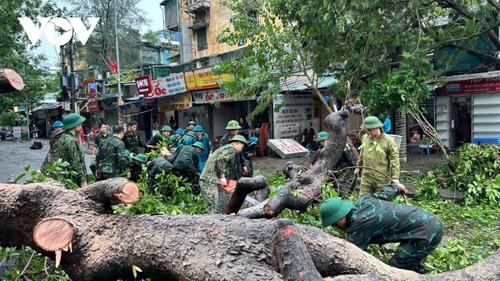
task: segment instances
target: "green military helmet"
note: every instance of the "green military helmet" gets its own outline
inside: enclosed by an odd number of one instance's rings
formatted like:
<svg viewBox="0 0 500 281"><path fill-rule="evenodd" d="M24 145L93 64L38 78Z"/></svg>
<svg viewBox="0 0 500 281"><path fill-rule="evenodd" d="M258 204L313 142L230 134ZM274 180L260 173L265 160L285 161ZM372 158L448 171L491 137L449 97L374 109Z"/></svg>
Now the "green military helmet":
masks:
<svg viewBox="0 0 500 281"><path fill-rule="evenodd" d="M129 150L125 149L125 155L128 156L126 157L130 159L131 157L131 152Z"/></svg>
<svg viewBox="0 0 500 281"><path fill-rule="evenodd" d="M180 135L184 135L184 130L180 128L178 128L175 132Z"/></svg>
<svg viewBox="0 0 500 281"><path fill-rule="evenodd" d="M187 136L183 136L181 140L181 143L184 145L191 145L191 138Z"/></svg>
<svg viewBox="0 0 500 281"><path fill-rule="evenodd" d="M239 121L234 120L230 120L227 124L226 128L224 129L229 130L237 130L241 129L241 127L238 122Z"/></svg>
<svg viewBox="0 0 500 281"><path fill-rule="evenodd" d="M322 131L318 133L317 137L317 141L321 141L329 139L328 138L328 133L324 131Z"/></svg>
<svg viewBox="0 0 500 281"><path fill-rule="evenodd" d="M143 164L146 164L147 162L147 157L143 154L138 154L134 156L133 159L134 160L135 160Z"/></svg>
<svg viewBox="0 0 500 281"><path fill-rule="evenodd" d="M190 137L196 137L195 133L193 131L189 131L186 135Z"/></svg>
<svg viewBox="0 0 500 281"><path fill-rule="evenodd" d="M63 130L66 130L74 128L79 125L83 123L86 119L78 114L76 113L72 113L67 115L66 115L63 120Z"/></svg>
<svg viewBox="0 0 500 281"><path fill-rule="evenodd" d="M201 150L205 150L205 147L203 143L199 142L196 142L191 146L196 147L197 147L201 149Z"/></svg>
<svg viewBox="0 0 500 281"><path fill-rule="evenodd" d="M201 125L196 125L193 130L193 132L204 132L204 131Z"/></svg>
<svg viewBox="0 0 500 281"><path fill-rule="evenodd" d="M160 132L167 131L172 131L172 128L168 125L166 125L162 127L160 131Z"/></svg>
<svg viewBox="0 0 500 281"><path fill-rule="evenodd" d="M366 117L361 128L362 129L366 130L369 129L380 128L384 126L380 120L375 116L368 116L370 117Z"/></svg>
<svg viewBox="0 0 500 281"><path fill-rule="evenodd" d="M197 125L197 123L196 122L191 120L191 121L188 122L188 126L189 125L193 124L191 125Z"/></svg>
<svg viewBox="0 0 500 281"><path fill-rule="evenodd" d="M245 137L241 135L237 135L233 137L229 142L233 142L238 141L242 143L246 146L247 146L247 141Z"/></svg>
<svg viewBox="0 0 500 281"><path fill-rule="evenodd" d="M353 207L353 203L344 201L338 198L330 198L323 202L320 208L320 214L322 222L323 227L329 226L337 222L343 217L348 214Z"/></svg>

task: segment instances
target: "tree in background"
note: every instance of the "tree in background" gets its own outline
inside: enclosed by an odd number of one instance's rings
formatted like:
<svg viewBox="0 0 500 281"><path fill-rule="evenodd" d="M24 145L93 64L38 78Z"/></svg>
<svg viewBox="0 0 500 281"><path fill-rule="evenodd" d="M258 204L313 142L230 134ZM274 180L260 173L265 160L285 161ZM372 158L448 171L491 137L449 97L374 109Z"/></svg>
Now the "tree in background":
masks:
<svg viewBox="0 0 500 281"><path fill-rule="evenodd" d="M388 86L392 87L390 92L386 92L368 91L362 96L362 103L372 109L371 114L383 113L374 111L381 96L386 103L403 92L405 81L393 77L404 73L400 72L391 75L391 69L398 68L405 59L412 58L411 67L417 69L415 81L423 82L422 78L440 77L456 64L460 55L466 54L480 59L487 70L500 69L500 59L495 55L500 49L500 42L496 32L500 24L499 18L500 4L493 0L456 1L452 0L375 1L353 0L326 1L318 0L305 1L293 0L256 0L251 2L240 0L225 0L224 4L233 10L232 27L225 30L219 37L219 41L233 45L242 42L247 44L241 59L222 63L217 71L231 73L234 77L233 81L222 84L231 93L242 93L253 94L262 88L258 110L265 108L279 91L279 81L297 71L311 67L317 73L329 73L340 81L331 88L338 98L349 95L350 85L358 93L375 81L380 84L379 91L387 90ZM429 57L445 48L455 51L451 56L433 58L444 68L436 69L429 63ZM405 117L396 119L396 133L406 136L406 128L401 123ZM405 109L418 100L399 97L398 105ZM420 98L425 99L432 91L428 91ZM482 42L481 48L477 48L478 40ZM393 87L402 87L394 91Z"/></svg>
<svg viewBox="0 0 500 281"><path fill-rule="evenodd" d="M137 7L140 0L66 0L72 7L70 14L80 17L96 17L100 18L97 25L85 46L77 45L76 50L79 69L86 70L92 69L98 71L99 75L110 70L105 61L109 55L116 65L115 25L115 11L116 9L118 27L120 63L121 72L139 67L139 49L141 38L138 27L149 21L143 16L144 12ZM97 75L93 72L87 75L89 76Z"/></svg>
<svg viewBox="0 0 500 281"><path fill-rule="evenodd" d="M10 68L16 71L23 79L25 86L22 92L11 93L3 94L0 100L0 112L5 113L12 110L15 105L20 105L36 103L47 93L55 91L53 83L44 78L45 70L40 67L41 62L45 60L44 56L38 55L34 55L30 52L38 45L32 46L17 17L27 17L34 20L38 17L56 17L63 16L64 10L57 7L53 1L48 1L28 0L24 1L8 0L2 0L0 8L0 66L6 68Z"/></svg>

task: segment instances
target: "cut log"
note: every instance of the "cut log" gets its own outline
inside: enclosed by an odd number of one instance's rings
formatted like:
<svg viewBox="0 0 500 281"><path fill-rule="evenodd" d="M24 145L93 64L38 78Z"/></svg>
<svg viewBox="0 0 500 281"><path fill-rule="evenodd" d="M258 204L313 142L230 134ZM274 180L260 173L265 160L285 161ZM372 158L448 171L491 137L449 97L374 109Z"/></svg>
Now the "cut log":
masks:
<svg viewBox="0 0 500 281"><path fill-rule="evenodd" d="M431 276L420 275L413 272L390 267L345 240L331 236L316 228L308 226L294 225L287 219L266 220L262 219L253 220L237 216L218 215L202 216L189 215L175 216L121 216L110 214L110 200L114 200L115 196L95 196L109 193L97 189L111 186L104 180L104 184L88 186L92 189L69 190L50 183L22 185L0 184L0 246L29 246L53 259L57 256L53 250L63 246L69 239L71 231L63 231L64 236L52 230L62 225L66 230L73 228L77 230L73 238L73 252L60 252L61 266L73 280L102 280L133 279L132 266L139 267L142 271L137 278L152 278L159 280L318 280L319 276L340 278L347 274L351 280L361 278L400 280L498 280L500 276L500 252L473 266L462 270ZM64 237L61 243L46 243L55 237ZM115 192L121 193L124 188L117 188ZM44 233L49 233L48 238L43 238Z"/></svg>
<svg viewBox="0 0 500 281"><path fill-rule="evenodd" d="M16 91L20 91L24 89L24 84L22 79L14 70L6 68L0 68L0 93L3 93Z"/></svg>
<svg viewBox="0 0 500 281"><path fill-rule="evenodd" d="M72 224L66 220L61 218L52 218L43 220L36 226L33 233L33 237L36 244L46 251L54 251L64 249L68 247L72 241L75 233L75 230Z"/></svg>
<svg viewBox="0 0 500 281"><path fill-rule="evenodd" d="M250 193L257 190L263 189L267 187L267 182L264 176L261 175L253 178L244 177L239 180L231 197L226 207L222 213L227 214L237 213L240 209L245 200L246 196Z"/></svg>

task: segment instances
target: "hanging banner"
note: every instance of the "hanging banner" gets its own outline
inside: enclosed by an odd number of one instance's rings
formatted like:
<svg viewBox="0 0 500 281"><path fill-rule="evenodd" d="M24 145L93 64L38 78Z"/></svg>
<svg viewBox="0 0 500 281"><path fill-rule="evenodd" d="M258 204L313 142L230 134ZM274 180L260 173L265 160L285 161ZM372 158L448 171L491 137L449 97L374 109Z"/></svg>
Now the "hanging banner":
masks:
<svg viewBox="0 0 500 281"><path fill-rule="evenodd" d="M87 108L89 112L98 112L99 110L99 105L98 101L94 100L92 100L87 103Z"/></svg>
<svg viewBox="0 0 500 281"><path fill-rule="evenodd" d="M149 97L157 97L174 95L179 93L186 92L186 87L183 73L174 74L164 77L153 80L153 90Z"/></svg>
<svg viewBox="0 0 500 281"><path fill-rule="evenodd" d="M187 109L192 107L191 95L187 94L183 94L183 95L174 96L174 97L167 99L163 99L159 100L158 105L158 111L161 112L165 112L178 110Z"/></svg>
<svg viewBox="0 0 500 281"><path fill-rule="evenodd" d="M145 96L143 97L148 97L151 92L152 92L153 88L151 79L149 75L145 75L147 76L142 76L135 78L136 85L138 94L143 95Z"/></svg>
<svg viewBox="0 0 500 281"><path fill-rule="evenodd" d="M193 102L193 103L198 104L203 104L215 102L227 102L236 101L253 100L257 97L254 95L246 97L233 98L233 96L226 93L225 90L221 89L216 89L218 90L212 90L198 91L192 92Z"/></svg>
<svg viewBox="0 0 500 281"><path fill-rule="evenodd" d="M275 97L273 101L273 108L280 108L278 112L273 110L274 124L274 137L277 139L291 139L289 138L301 140L302 130L306 126L306 122L312 120L313 104L313 98L311 94L296 94L288 95L285 99L285 95L280 94Z"/></svg>
<svg viewBox="0 0 500 281"><path fill-rule="evenodd" d="M185 83L187 90L192 90L207 89L218 88L219 87L217 83L219 80L225 81L229 81L231 79L229 74L215 75L212 71L212 67L202 68L193 70L185 71L184 74Z"/></svg>

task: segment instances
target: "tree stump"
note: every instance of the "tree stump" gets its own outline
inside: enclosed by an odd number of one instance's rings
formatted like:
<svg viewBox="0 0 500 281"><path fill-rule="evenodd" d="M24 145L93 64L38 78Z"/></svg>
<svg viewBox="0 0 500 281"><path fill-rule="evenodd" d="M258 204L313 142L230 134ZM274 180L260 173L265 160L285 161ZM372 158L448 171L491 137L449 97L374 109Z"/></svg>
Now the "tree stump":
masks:
<svg viewBox="0 0 500 281"><path fill-rule="evenodd" d="M0 68L0 93L3 93L16 91L20 91L24 89L24 84L22 79L14 70L6 68Z"/></svg>

